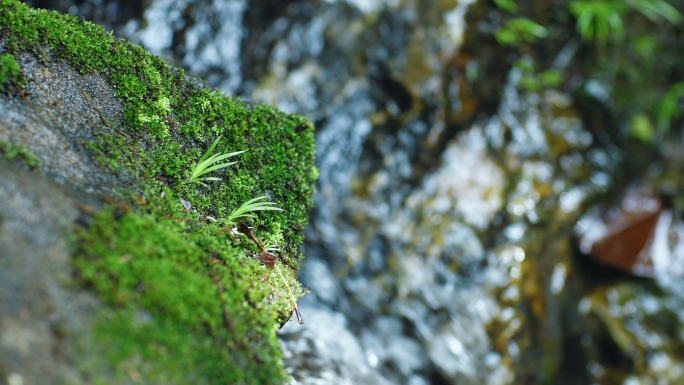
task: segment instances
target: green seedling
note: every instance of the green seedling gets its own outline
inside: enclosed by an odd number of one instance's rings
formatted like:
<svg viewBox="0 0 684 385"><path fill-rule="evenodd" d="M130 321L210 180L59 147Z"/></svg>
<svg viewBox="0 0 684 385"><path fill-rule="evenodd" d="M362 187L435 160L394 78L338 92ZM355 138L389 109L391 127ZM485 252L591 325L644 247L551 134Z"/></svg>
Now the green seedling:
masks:
<svg viewBox="0 0 684 385"><path fill-rule="evenodd" d="M227 223L234 223L237 219L242 218L254 218L253 212L260 211L284 211L282 208L275 207L275 203L271 202L260 201L267 198L266 196L261 196L250 200L244 203L239 207L232 212L227 219Z"/></svg>
<svg viewBox="0 0 684 385"><path fill-rule="evenodd" d="M219 164L215 164L223 160L242 153L246 152L246 150L223 154L218 154L210 156L216 146L222 137L220 135L207 151L193 167L189 182L192 183L197 183L207 186L201 181L213 181L220 180L220 178L206 176L202 177L204 175L216 170L225 168L237 162L228 162Z"/></svg>

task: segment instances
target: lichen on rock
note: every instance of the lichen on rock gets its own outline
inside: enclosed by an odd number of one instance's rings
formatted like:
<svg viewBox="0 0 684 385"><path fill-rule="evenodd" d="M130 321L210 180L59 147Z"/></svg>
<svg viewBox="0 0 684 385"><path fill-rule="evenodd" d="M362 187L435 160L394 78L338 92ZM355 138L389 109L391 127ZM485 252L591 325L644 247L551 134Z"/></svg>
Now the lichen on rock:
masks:
<svg viewBox="0 0 684 385"><path fill-rule="evenodd" d="M23 205L0 205L0 242L13 242L12 233L28 239L0 252L0 277L16 273L13 266L24 266L25 276L0 287L0 304L1 341L21 340L21 335L35 334L35 343L0 343L0 374L51 383L279 383L285 379L274 331L292 315L288 285L299 298L304 292L292 274L302 256L297 249L302 241L315 180L313 126L301 116L282 113L272 107L248 104L225 96L131 43L113 37L94 24L66 15L32 9L14 0L0 1L0 54L18 64L22 95L11 92L0 95L0 141L11 149L22 147L22 155L37 165L31 172L0 161L0 201L10 201L24 195ZM284 278L252 258L257 247L233 230L225 218L242 203L262 195L285 211L260 212L249 224L260 238L275 241ZM235 158L237 164L211 173L222 180L201 186L187 182L191 168L218 136L223 138L215 149L219 153L248 150ZM40 193L25 194L22 189L40 183ZM46 244L55 245L52 253L35 252ZM34 255L30 266L19 263L25 255ZM29 357L48 355L39 365ZM63 207L67 215L49 208L54 205ZM47 346L58 347L50 356ZM21 334L10 325L23 326ZM59 260L50 265L44 258ZM92 300L78 302L83 295ZM75 311L64 310L68 303Z"/></svg>

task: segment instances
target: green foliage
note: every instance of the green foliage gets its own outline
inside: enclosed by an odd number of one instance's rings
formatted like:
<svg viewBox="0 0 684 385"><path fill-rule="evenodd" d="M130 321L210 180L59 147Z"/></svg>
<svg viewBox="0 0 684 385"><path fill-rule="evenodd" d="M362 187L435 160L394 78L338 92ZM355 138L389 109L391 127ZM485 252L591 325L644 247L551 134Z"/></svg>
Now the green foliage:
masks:
<svg viewBox="0 0 684 385"><path fill-rule="evenodd" d="M571 12L577 19L577 29L583 39L588 40L596 39L599 43L604 43L609 40L616 42L622 42L624 38L624 31L623 14L629 9L634 9L656 23L663 19L673 24L679 23L682 18L681 14L664 0L600 0L596 1L586 0L572 1L569 8Z"/></svg>
<svg viewBox="0 0 684 385"><path fill-rule="evenodd" d="M550 70L539 72L536 71L534 67L534 62L530 56L524 55L514 63L514 67L520 70L521 75L520 84L529 91L536 92L545 87L558 87L562 81L562 74L556 70Z"/></svg>
<svg viewBox="0 0 684 385"><path fill-rule="evenodd" d="M531 20L526 18L515 18L506 22L505 26L497 31L496 31L494 35L498 42L503 45L512 45L520 41L532 42L539 38L544 38L548 35L546 28Z"/></svg>
<svg viewBox="0 0 684 385"><path fill-rule="evenodd" d="M627 0L626 3L631 7L645 16L655 23L661 22L663 18L673 24L679 24L682 20L682 14L665 0Z"/></svg>
<svg viewBox="0 0 684 385"><path fill-rule="evenodd" d="M509 16L502 12L503 27L496 31L494 36L501 45L510 45L517 49L519 58L513 65L523 73L519 85L532 92L538 92L544 87L559 87L568 76L562 68L539 67L540 61L527 42L535 43L540 52L546 52L553 44L564 44L569 47L567 37L560 33L550 37L547 30L561 31L568 14L575 17L576 29L588 50L580 55L590 57L585 64L575 60L573 68L583 68L581 76L573 75L575 79L596 80L610 86L614 112L622 117L621 125L627 120L627 135L652 144L664 138L663 134L673 120L682 117L681 99L684 95L684 83L671 84L680 80L681 46L671 32L678 33L672 26L681 26L683 18L678 9L665 0L571 0L567 6L556 8L547 19L552 24L543 26L529 20L526 14L535 10L535 6L531 5L519 13L517 3L509 0L496 0L495 4L500 9L514 14ZM554 42L557 36L563 39ZM537 42L541 38L545 38L544 42ZM642 112L634 116L634 111ZM565 69L569 63L563 63ZM547 61L543 66L551 64Z"/></svg>
<svg viewBox="0 0 684 385"><path fill-rule="evenodd" d="M617 1L613 0L609 1L588 1L572 1L570 4L570 11L577 19L577 29L583 39L588 40L595 38L600 42L606 42L610 36L616 41L621 41L624 37L624 28L621 16L626 7L623 1Z"/></svg>
<svg viewBox="0 0 684 385"><path fill-rule="evenodd" d="M635 38L632 44L633 49L640 55L642 59L646 59L647 60L652 58L654 54L657 49L658 44L655 38L651 35L643 35Z"/></svg>
<svg viewBox="0 0 684 385"><path fill-rule="evenodd" d="M677 106L677 100L684 95L684 88L681 83L671 84L672 79L667 77L675 74L665 69L670 61L669 57L676 56L676 52L668 52L667 43L662 34L669 25L681 25L682 15L665 0L630 0L623 3L624 7L620 4L614 4L619 11L623 20L642 20L640 24L631 28L630 35L624 41L612 39L617 43L625 43L616 45L617 51L613 58L620 58L608 71L617 74L620 80L614 84L614 97L619 104L627 106L624 111L625 115L630 116L628 135L644 142L654 144L664 138L663 134L669 126L672 119L679 117L681 112ZM644 113L632 116L632 111L635 107ZM625 91L639 89L639 92ZM667 90L662 97L664 86ZM633 18L639 15L646 17Z"/></svg>
<svg viewBox="0 0 684 385"><path fill-rule="evenodd" d="M667 129L672 118L682 116L682 107L678 106L682 98L684 98L684 82L680 82L672 85L662 99L658 108L657 115L657 128L662 131Z"/></svg>
<svg viewBox="0 0 684 385"><path fill-rule="evenodd" d="M197 183L207 186L201 181L207 181L211 180L213 181L220 180L220 178L212 177L201 177L210 172L227 167L237 162L227 162L215 165L216 163L233 156L246 152L247 150L240 151L224 154L218 154L210 156L216 146L222 137L220 136L216 140L194 166L193 165L189 182L193 183Z"/></svg>
<svg viewBox="0 0 684 385"><path fill-rule="evenodd" d="M494 2L500 9L505 10L511 12L515 12L518 10L518 6L515 1L516 0L494 0Z"/></svg>
<svg viewBox="0 0 684 385"><path fill-rule="evenodd" d="M653 128L648 117L644 114L636 114L631 120L628 132L628 135L645 143L653 143Z"/></svg>
<svg viewBox="0 0 684 385"><path fill-rule="evenodd" d="M561 83L563 79L563 76L561 72L556 70L547 70L539 73L539 78L542 85L552 87L558 87Z"/></svg>
<svg viewBox="0 0 684 385"><path fill-rule="evenodd" d="M260 201L267 198L266 196L261 196L250 200L244 203L239 207L232 212L226 220L229 223L234 223L237 219L245 217L254 218L253 213L257 211L282 211L284 210L274 206L276 204L272 202L266 202Z"/></svg>

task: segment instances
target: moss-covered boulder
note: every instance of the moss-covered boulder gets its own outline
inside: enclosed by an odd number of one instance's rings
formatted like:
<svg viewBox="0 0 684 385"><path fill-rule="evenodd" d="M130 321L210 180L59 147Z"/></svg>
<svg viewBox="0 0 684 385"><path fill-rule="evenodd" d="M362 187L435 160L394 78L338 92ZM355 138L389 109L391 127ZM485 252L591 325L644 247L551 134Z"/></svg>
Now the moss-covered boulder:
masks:
<svg viewBox="0 0 684 385"><path fill-rule="evenodd" d="M14 0L1 0L0 11L0 189L0 381L49 384L99 384L122 383L167 384L257 384L282 383L285 379L275 332L290 316L303 290L294 277L315 179L313 126L302 117L228 98L137 46L113 37L94 24L69 16L30 8ZM237 162L204 175L219 179L192 183L192 168L209 149L214 155L247 150L226 160ZM257 196L284 210L256 211L236 220L235 209ZM239 231L247 227L276 258L275 265L259 259L262 248Z"/></svg>

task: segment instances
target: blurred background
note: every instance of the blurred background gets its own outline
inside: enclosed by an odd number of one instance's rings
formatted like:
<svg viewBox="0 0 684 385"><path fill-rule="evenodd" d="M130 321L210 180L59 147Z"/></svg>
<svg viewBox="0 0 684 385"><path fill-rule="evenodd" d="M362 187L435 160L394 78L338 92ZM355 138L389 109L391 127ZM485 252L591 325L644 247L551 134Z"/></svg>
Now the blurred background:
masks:
<svg viewBox="0 0 684 385"><path fill-rule="evenodd" d="M312 292L299 302L306 324L288 323L278 334L293 384L684 384L684 226L680 213L684 205L684 75L683 0L560 0L538 1L488 0L150 0L139 2L112 0L34 0L29 5L84 17L145 48L232 96L303 115L316 124L318 183L298 278Z"/></svg>

